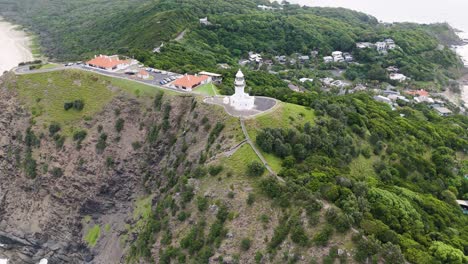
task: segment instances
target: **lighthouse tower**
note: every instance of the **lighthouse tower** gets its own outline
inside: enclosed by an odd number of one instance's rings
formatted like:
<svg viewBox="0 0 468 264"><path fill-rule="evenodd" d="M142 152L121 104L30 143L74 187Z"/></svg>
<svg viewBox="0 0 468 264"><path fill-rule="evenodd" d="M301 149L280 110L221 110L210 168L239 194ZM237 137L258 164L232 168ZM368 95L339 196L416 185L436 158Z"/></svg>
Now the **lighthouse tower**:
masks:
<svg viewBox="0 0 468 264"><path fill-rule="evenodd" d="M235 87L235 91L234 95L230 96L229 100L230 105L234 107L235 109L240 110L249 110L254 108L255 98L256 97L251 96L247 93L245 93L245 82L244 75L240 69L239 70L236 75L236 77L234 83Z"/></svg>

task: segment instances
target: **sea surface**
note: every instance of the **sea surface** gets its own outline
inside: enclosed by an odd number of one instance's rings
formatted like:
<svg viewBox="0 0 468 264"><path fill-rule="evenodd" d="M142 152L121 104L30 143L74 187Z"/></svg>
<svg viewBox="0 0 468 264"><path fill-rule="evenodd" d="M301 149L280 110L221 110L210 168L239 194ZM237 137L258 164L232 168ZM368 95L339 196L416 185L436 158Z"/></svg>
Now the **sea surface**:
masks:
<svg viewBox="0 0 468 264"><path fill-rule="evenodd" d="M334 7L342 7L359 11L375 16L379 21L388 22L409 22L424 23L447 22L455 28L464 32L459 34L463 38L468 38L468 0L383 0L289 0L290 3L311 6ZM468 66L468 45L455 48L464 61L467 68ZM468 86L464 86L463 100L468 104Z"/></svg>

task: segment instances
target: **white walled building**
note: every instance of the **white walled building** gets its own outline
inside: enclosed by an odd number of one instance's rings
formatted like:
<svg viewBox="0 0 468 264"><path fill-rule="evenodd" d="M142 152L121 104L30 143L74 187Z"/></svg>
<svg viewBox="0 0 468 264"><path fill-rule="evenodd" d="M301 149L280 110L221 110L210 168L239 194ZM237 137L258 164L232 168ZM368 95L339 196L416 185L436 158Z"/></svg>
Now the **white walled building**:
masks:
<svg viewBox="0 0 468 264"><path fill-rule="evenodd" d="M241 70L239 70L236 75L235 82L234 80L235 88L235 92L232 96L226 97L225 96L224 102L225 104L229 104L237 110L250 110L254 108L255 101L255 97L250 95L244 91L245 89L245 81L244 76Z"/></svg>

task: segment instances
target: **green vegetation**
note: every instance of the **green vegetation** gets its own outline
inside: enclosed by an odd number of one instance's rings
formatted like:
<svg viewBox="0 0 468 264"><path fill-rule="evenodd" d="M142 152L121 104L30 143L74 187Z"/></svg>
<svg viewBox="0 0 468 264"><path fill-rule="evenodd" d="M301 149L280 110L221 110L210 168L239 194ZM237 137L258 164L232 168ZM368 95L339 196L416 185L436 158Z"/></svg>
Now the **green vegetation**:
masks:
<svg viewBox="0 0 468 264"><path fill-rule="evenodd" d="M88 243L88 247L94 247L96 244L101 234L100 226L99 225L95 225L91 228L90 228L84 238L84 240Z"/></svg>
<svg viewBox="0 0 468 264"><path fill-rule="evenodd" d="M219 94L218 88L212 83L208 83L200 86L195 89L194 92L205 95L210 96L214 96Z"/></svg>
<svg viewBox="0 0 468 264"><path fill-rule="evenodd" d="M76 71L70 70L36 74L22 75L18 77L17 89L20 95L30 107L31 112L37 121L45 123L50 123L54 122L62 124L66 132L70 133L70 126L88 116L92 116L99 111L112 99L113 94L108 87L108 84L97 75L81 71ZM77 100L81 100L84 104L82 110L76 109L64 110L64 103Z"/></svg>
<svg viewBox="0 0 468 264"><path fill-rule="evenodd" d="M453 200L464 197L468 190L460 172L462 161L457 158L456 152L466 152L468 120L465 116L442 118L425 106L421 106L417 109L405 108L395 111L372 100L369 96L361 94L343 97L323 97L312 104L316 115L314 124L308 123L298 126L264 128L256 135L256 143L263 151L282 159L283 167L279 174L287 183L287 188L272 179L263 179L260 188L281 207L289 207L293 204L302 204L310 206L312 197L317 194L324 199L335 204L337 208L328 209L326 213L327 222L333 225L323 229L312 238L317 245L326 245L335 228L337 232L345 232L353 225L360 226L366 234L374 236L377 240L374 251L370 251L365 245L356 257L359 261L381 254L387 258L396 257L400 249L407 260L416 263L428 263L443 259L454 258L456 262L462 259L459 253L467 248L466 226L467 219ZM281 226L270 243L273 247L282 241L291 230ZM384 254L385 250L395 250L396 254ZM320 207L312 206L310 213ZM296 243L302 243L299 236ZM434 232L441 236L435 237Z"/></svg>

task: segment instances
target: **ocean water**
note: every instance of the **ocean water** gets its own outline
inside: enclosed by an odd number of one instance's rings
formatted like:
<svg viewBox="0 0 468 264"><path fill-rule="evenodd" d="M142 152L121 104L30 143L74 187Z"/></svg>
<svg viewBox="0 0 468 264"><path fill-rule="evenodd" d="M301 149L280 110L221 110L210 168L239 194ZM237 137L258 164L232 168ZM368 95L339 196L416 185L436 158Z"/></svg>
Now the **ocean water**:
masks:
<svg viewBox="0 0 468 264"><path fill-rule="evenodd" d="M375 16L379 20L385 22L409 22L424 23L447 22L455 28L461 31L460 36L465 39L468 39L468 0L394 0L390 1L386 0L289 0L290 3L311 6L334 7L342 7L359 11ZM462 58L467 68L468 66L468 45L456 47L456 51ZM468 104L468 86L464 86L462 97L464 102Z"/></svg>

